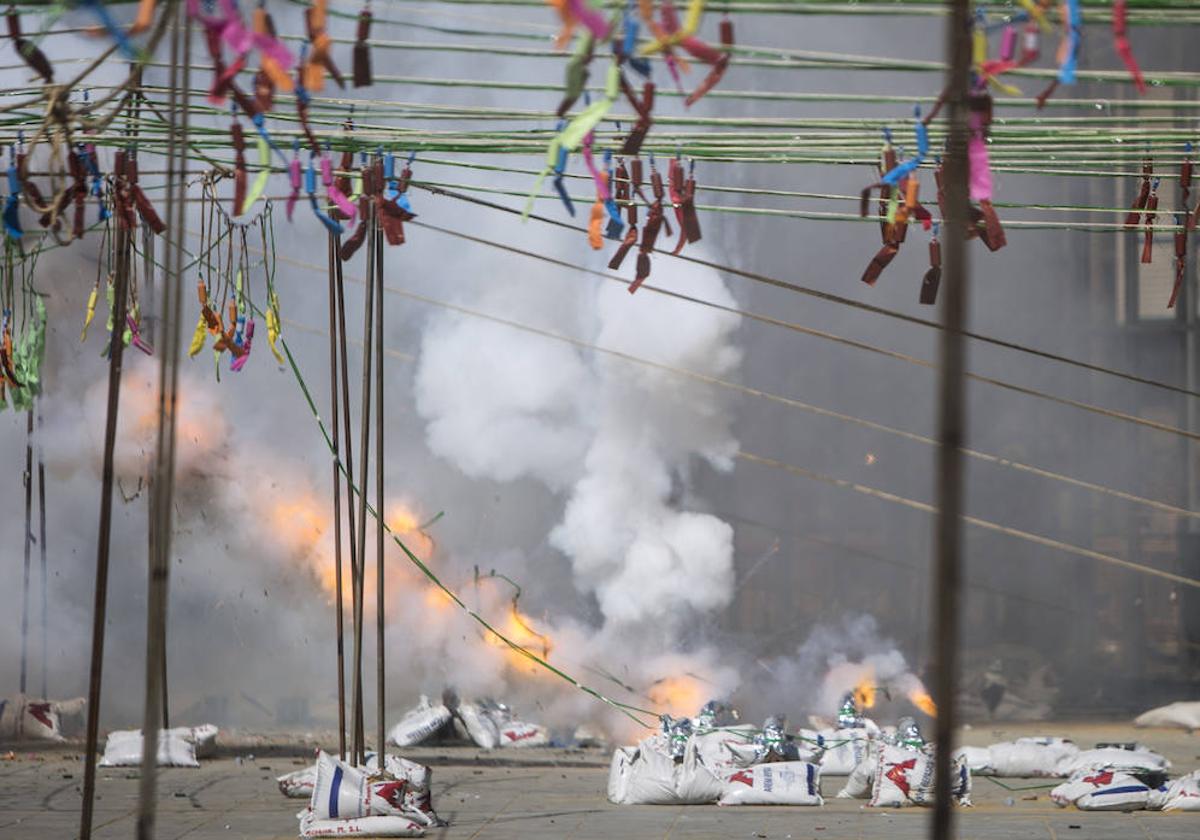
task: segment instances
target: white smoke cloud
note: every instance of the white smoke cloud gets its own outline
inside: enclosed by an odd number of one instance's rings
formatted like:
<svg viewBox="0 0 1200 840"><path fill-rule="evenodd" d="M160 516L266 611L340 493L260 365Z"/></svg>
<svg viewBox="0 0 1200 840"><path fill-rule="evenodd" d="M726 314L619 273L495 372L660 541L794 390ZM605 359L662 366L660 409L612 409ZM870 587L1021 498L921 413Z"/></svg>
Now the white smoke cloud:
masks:
<svg viewBox="0 0 1200 840"><path fill-rule="evenodd" d="M428 446L468 475L503 481L532 476L564 495L563 515L546 539L570 559L577 587L596 598L607 630L638 624L677 625L695 611L710 612L728 604L733 594L733 528L713 515L688 508L687 478L693 459L703 459L717 469L730 470L736 448L726 404L712 388L668 370L678 367L711 377L734 374L741 358L732 338L739 322L735 315L645 292L632 296L615 284L589 280L589 305L577 321L578 336L604 349L646 358L663 367L644 366L612 355L452 314L433 316L425 329L416 382L417 409L427 422ZM659 259L652 282L732 306L733 298L715 271ZM524 321L554 320L560 302L552 294L542 298L542 312L527 311L538 303L524 300ZM573 284L566 292L578 296L580 284Z"/></svg>

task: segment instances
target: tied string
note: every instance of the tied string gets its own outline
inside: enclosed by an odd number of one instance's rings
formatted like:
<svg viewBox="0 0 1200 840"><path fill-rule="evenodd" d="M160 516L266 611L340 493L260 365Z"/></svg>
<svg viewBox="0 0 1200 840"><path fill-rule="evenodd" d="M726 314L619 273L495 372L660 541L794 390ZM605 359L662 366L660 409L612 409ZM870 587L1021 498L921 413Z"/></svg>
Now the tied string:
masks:
<svg viewBox="0 0 1200 840"><path fill-rule="evenodd" d="M599 691L584 684L535 653L502 633L476 611L467 606L455 592L446 586L432 569L412 552L369 502L365 500L365 507L370 516L376 519L408 559L428 580L489 634L518 654L579 690L604 703L645 728L655 728L655 724L647 722L642 716L648 716L653 721L657 713L609 697ZM337 468L345 476L352 495L362 493L350 477L332 442L330 435L285 339L280 342L294 378L299 386Z"/></svg>

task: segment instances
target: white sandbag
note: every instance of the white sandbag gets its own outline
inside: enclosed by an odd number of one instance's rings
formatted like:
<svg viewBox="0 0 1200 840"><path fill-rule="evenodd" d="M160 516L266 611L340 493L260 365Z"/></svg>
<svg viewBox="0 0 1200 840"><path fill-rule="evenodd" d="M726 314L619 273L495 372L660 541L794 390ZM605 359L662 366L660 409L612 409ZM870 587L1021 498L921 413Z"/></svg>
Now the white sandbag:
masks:
<svg viewBox="0 0 1200 840"><path fill-rule="evenodd" d="M57 741L63 740L60 714L67 705L73 713L77 704L87 702L82 700L68 701L63 704L56 702L17 694L10 697L0 699L0 739L9 740L31 739Z"/></svg>
<svg viewBox="0 0 1200 840"><path fill-rule="evenodd" d="M1169 782L1156 790L1151 790L1148 796L1146 806L1150 810L1178 810L1194 812L1200 811L1200 770Z"/></svg>
<svg viewBox="0 0 1200 840"><path fill-rule="evenodd" d="M371 777L368 770L357 768L321 751L317 756L316 777L310 808L317 819L346 820L374 816L400 816L404 814L404 793L408 782L402 778Z"/></svg>
<svg viewBox="0 0 1200 840"><path fill-rule="evenodd" d="M431 791L431 768L395 755L387 755L386 770L398 779L402 779L407 783L402 797L402 809L405 815L427 825L435 825L439 821L432 806ZM317 779L317 766L313 765L276 778L281 793L290 798L302 798L311 799ZM365 756L365 766L368 771L376 770L378 766L377 753L367 752Z"/></svg>
<svg viewBox="0 0 1200 840"><path fill-rule="evenodd" d="M1067 781L1054 788L1049 794L1052 801L1060 807L1067 807L1072 804L1081 810L1103 811L1116 810L1140 810L1145 808L1150 794L1150 788L1136 778L1123 772L1110 769L1078 771Z"/></svg>
<svg viewBox="0 0 1200 840"><path fill-rule="evenodd" d="M388 742L402 747L420 744L442 728L452 717L450 710L443 704L431 705L427 696L422 695L418 706L406 713L388 735Z"/></svg>
<svg viewBox="0 0 1200 840"><path fill-rule="evenodd" d="M301 837L341 837L348 836L371 837L420 837L425 835L425 826L405 816L374 816L344 820L338 819L319 819L310 808L298 814Z"/></svg>
<svg viewBox="0 0 1200 840"><path fill-rule="evenodd" d="M611 765L608 789L610 800L617 804L706 804L714 802L721 796L722 780L700 760L694 739L689 741L682 760L677 763L666 750L665 742L659 735L644 740L632 752L627 748L619 749L615 754Z"/></svg>
<svg viewBox="0 0 1200 840"><path fill-rule="evenodd" d="M516 720L511 720L499 726L499 744L503 747L531 747L544 746L549 743L549 732L545 727L532 723Z"/></svg>
<svg viewBox="0 0 1200 840"><path fill-rule="evenodd" d="M1081 771L1109 768L1121 770L1148 771L1165 771L1171 767L1171 763L1164 757L1145 748L1130 750L1113 747L1083 750L1062 759L1056 767L1057 775L1064 777L1069 777Z"/></svg>
<svg viewBox="0 0 1200 840"><path fill-rule="evenodd" d="M187 728L176 728L168 731L177 733L186 740L190 741L194 746L196 758L201 759L211 758L216 753L216 741L219 730L217 726L212 724L204 724L193 727Z"/></svg>
<svg viewBox="0 0 1200 840"><path fill-rule="evenodd" d="M850 773L844 786L837 794L837 798L869 799L871 796L878 759L878 742L868 742L868 750L863 759L855 769Z"/></svg>
<svg viewBox="0 0 1200 840"><path fill-rule="evenodd" d="M821 772L827 776L849 776L866 756L870 737L869 730L862 728L853 728L828 731L820 733L821 740L824 751L820 758Z"/></svg>
<svg viewBox="0 0 1200 840"><path fill-rule="evenodd" d="M479 747L486 750L495 749L500 743L500 733L496 722L486 709L476 703L460 702L456 711L467 732L468 737Z"/></svg>
<svg viewBox="0 0 1200 840"><path fill-rule="evenodd" d="M1180 728L1190 730L1200 729L1200 701L1179 701L1144 712L1134 720L1134 725L1138 727L1153 727Z"/></svg>
<svg viewBox="0 0 1200 840"><path fill-rule="evenodd" d="M1002 777L1028 778L1033 777L1062 777L1068 774L1062 770L1062 765L1079 754L1079 748L1068 740L1055 737L1031 737L993 744L986 748L963 747L956 754L965 760L972 773Z"/></svg>
<svg viewBox="0 0 1200 840"><path fill-rule="evenodd" d="M880 745L870 807L905 807L911 805L932 805L934 801L934 757L927 752L889 745ZM970 806L971 777L969 769L960 756L952 759L952 796L959 805Z"/></svg>
<svg viewBox="0 0 1200 840"><path fill-rule="evenodd" d="M100 767L138 766L142 764L143 746L143 738L140 730L120 730L109 733L106 743L104 753L99 763ZM157 762L159 766L196 768L200 766L196 757L195 744L184 734L191 731L186 729L171 729L159 731Z"/></svg>
<svg viewBox="0 0 1200 840"><path fill-rule="evenodd" d="M819 784L820 767L810 762L774 762L754 766L736 771L726 779L718 805L784 805L819 806L823 804Z"/></svg>
<svg viewBox="0 0 1200 840"><path fill-rule="evenodd" d="M707 766L715 771L729 768L750 766L758 754L757 746L753 743L754 731L752 726L737 726L716 728L693 736L700 759Z"/></svg>

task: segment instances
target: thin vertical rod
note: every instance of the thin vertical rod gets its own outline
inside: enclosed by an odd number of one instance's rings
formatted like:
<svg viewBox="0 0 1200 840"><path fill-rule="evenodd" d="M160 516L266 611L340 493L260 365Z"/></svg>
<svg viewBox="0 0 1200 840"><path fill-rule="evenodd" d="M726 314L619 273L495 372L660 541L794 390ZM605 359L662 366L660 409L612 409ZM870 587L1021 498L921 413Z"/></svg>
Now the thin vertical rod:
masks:
<svg viewBox="0 0 1200 840"><path fill-rule="evenodd" d="M339 350L340 360L340 380L342 395L343 427L346 431L344 442L345 454L343 465L346 471L347 495L347 524L351 574L352 604L352 617L355 613L359 595L358 580L362 573L363 553L357 539L356 516L353 493L354 489L353 442L350 401L348 349L343 267L342 259L338 255L335 260L337 291ZM361 729L361 719L352 703L351 731L357 734Z"/></svg>
<svg viewBox="0 0 1200 840"><path fill-rule="evenodd" d="M355 738L356 761L364 762L365 742L363 728L363 688L362 683L363 661L363 625L364 603L367 484L370 444L371 370L372 365L374 289L374 283L367 282L364 309L363 360L360 445L361 483L359 495L358 524L358 543L361 549L360 572L357 583L358 596L355 613L354 670L355 675L354 698L356 727ZM373 218L369 211L367 216L359 223L368 224L367 277L373 277L375 257Z"/></svg>
<svg viewBox="0 0 1200 840"><path fill-rule="evenodd" d="M948 142L945 159L946 211L943 253L945 272L940 343L939 422L939 446L937 454L937 483L936 552L933 584L934 614L933 638L935 673L935 699L937 704L935 770L935 804L931 830L932 840L949 840L953 835L953 816L951 763L957 724L956 691L958 663L958 620L960 589L963 494L962 450L966 426L963 387L965 366L963 333L968 293L968 269L965 243L969 207L967 150L969 77L971 50L971 18L968 0L950 0L946 36L949 65L947 74Z"/></svg>
<svg viewBox="0 0 1200 840"><path fill-rule="evenodd" d="M30 578L31 572L31 550L33 538L32 523L32 502L33 468L32 463L34 416L32 406L27 412L27 434L25 458L25 467L22 477L24 488L25 510L23 580L22 587L21 642L19 685L20 694L24 694L27 688L29 603Z"/></svg>
<svg viewBox="0 0 1200 840"><path fill-rule="evenodd" d="M41 603L40 617L41 621L41 696L44 700L49 698L47 669L48 657L48 577L46 535L45 477L43 439L44 432L41 408L41 396L36 401L37 413L37 468L38 492L40 573Z"/></svg>
<svg viewBox="0 0 1200 840"><path fill-rule="evenodd" d="M382 770L386 768L385 663L385 595L384 450L384 343L383 324L384 296L383 291L384 245L377 215L372 217L372 229L376 252L374 262L375 276L367 278L375 285L375 377L376 399L376 542L377 590L376 594L377 696L377 741L378 767Z"/></svg>
<svg viewBox="0 0 1200 840"><path fill-rule="evenodd" d="M166 643L173 500L176 457L176 426L178 399L178 371L182 299L183 239L186 217L185 200L187 159L182 145L188 133L191 19L181 14L182 4L175 0L164 13L171 16L172 33L168 109L172 123L167 149L167 221L161 301L159 390L155 471L151 495L151 519L149 524L154 534L147 595L147 633L139 806L136 833L137 840L153 840L155 833L159 728L160 720L168 716L164 703L166 668Z"/></svg>
<svg viewBox="0 0 1200 840"><path fill-rule="evenodd" d="M114 452L124 345L123 336L127 310L127 284L129 265L129 230L125 228L118 215L114 237L115 259L113 283L113 325L109 339L109 371L101 482L101 492L93 614L92 640L87 711L87 724L80 831L79 840L90 840L94 802L99 712L101 694L112 514L112 494L114 479Z"/></svg>
<svg viewBox="0 0 1200 840"><path fill-rule="evenodd" d="M342 570L342 521L340 455L339 434L338 365L335 263L338 259L336 236L330 232L328 239L328 282L329 304L331 428L332 433L333 455L332 475L333 479L335 589L336 648L339 758L344 759L346 752L343 589Z"/></svg>

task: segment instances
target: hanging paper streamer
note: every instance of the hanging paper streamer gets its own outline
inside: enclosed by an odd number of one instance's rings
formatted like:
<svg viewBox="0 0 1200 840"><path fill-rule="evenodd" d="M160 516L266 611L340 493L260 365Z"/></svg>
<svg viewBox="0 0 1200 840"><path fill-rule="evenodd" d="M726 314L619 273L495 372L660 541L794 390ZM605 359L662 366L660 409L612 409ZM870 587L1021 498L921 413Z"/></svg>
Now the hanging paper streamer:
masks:
<svg viewBox="0 0 1200 840"><path fill-rule="evenodd" d="M1143 246L1140 261L1144 264L1152 263L1153 249L1153 239L1154 225L1157 213L1159 179L1155 178L1151 185L1149 195L1145 204Z"/></svg>
<svg viewBox="0 0 1200 840"><path fill-rule="evenodd" d="M1113 0L1112 11L1112 27L1115 50L1121 58L1139 92L1144 95L1147 88L1140 68L1133 54L1132 47L1128 40L1127 29L1127 0Z"/></svg>
<svg viewBox="0 0 1200 840"><path fill-rule="evenodd" d="M723 49L711 63L714 65L706 77L685 100L685 106L689 107L698 101L720 82L727 70L731 57L731 51L734 45L734 31L732 22L727 19L723 19L720 24L720 38ZM685 48L695 39L687 39L684 43Z"/></svg>
<svg viewBox="0 0 1200 840"><path fill-rule="evenodd" d="M311 208L314 214L329 231L339 236L344 232L342 226L323 212L316 194L316 171L314 163L314 159L311 155L305 174L305 187Z"/></svg>
<svg viewBox="0 0 1200 840"><path fill-rule="evenodd" d="M241 355L232 359L230 366L231 371L238 372L244 367L250 355L255 328L255 321L252 316L246 323L244 339L239 345L243 351Z"/></svg>
<svg viewBox="0 0 1200 840"><path fill-rule="evenodd" d="M1137 227L1142 211L1146 208L1151 190L1151 178L1153 174L1153 160L1148 156L1143 162L1141 180L1138 194L1135 197L1124 223L1126 227Z"/></svg>
<svg viewBox="0 0 1200 840"><path fill-rule="evenodd" d="M941 253L940 242L938 238L938 226L934 224L933 233L929 245L929 258L930 266L923 278L918 301L923 305L931 305L935 304L941 280Z"/></svg>
<svg viewBox="0 0 1200 840"><path fill-rule="evenodd" d="M1082 16L1080 0L1063 0L1066 11L1064 22L1064 35L1060 44L1058 57L1059 65L1058 83L1066 84L1075 84L1078 56L1080 51L1082 34Z"/></svg>
<svg viewBox="0 0 1200 840"><path fill-rule="evenodd" d="M257 141L260 168L254 182L245 198L242 212L247 213L263 195L271 172L271 150L265 139L259 137Z"/></svg>
<svg viewBox="0 0 1200 840"><path fill-rule="evenodd" d="M546 0L546 2L556 10L563 25L555 40L555 49L562 49L569 43L577 22L566 0Z"/></svg>
<svg viewBox="0 0 1200 840"><path fill-rule="evenodd" d="M589 74L588 68L593 57L595 41L595 37L590 31L584 33L566 67L564 95L556 111L557 116L564 117L583 93Z"/></svg>

